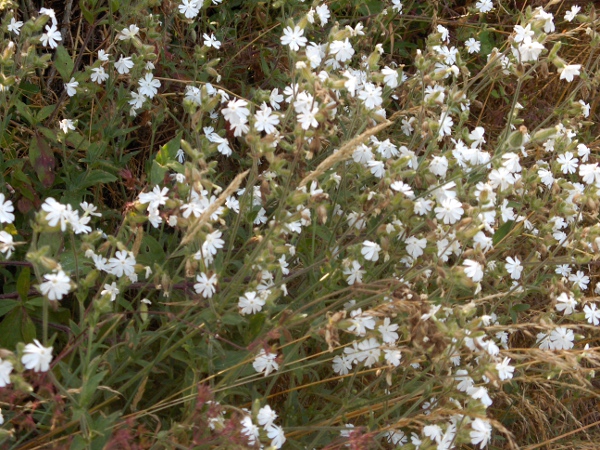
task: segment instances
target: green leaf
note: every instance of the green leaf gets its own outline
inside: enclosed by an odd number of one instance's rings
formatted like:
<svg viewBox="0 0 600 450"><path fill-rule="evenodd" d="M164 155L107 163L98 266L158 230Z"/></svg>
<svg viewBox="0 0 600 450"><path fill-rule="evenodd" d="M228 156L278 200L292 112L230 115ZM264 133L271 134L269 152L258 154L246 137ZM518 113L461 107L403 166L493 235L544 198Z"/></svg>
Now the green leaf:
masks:
<svg viewBox="0 0 600 450"><path fill-rule="evenodd" d="M37 112L36 116L36 120L39 124L40 123L50 116L55 109L57 105L49 105L42 108Z"/></svg>
<svg viewBox="0 0 600 450"><path fill-rule="evenodd" d="M514 221L508 221L501 226L500 226L493 236L493 244L494 246L507 236L510 231L511 231L514 224Z"/></svg>
<svg viewBox="0 0 600 450"><path fill-rule="evenodd" d="M100 383L108 372L107 370L95 374L87 379L84 377L83 383L79 400L79 404L81 407L85 407L89 405L95 394Z"/></svg>
<svg viewBox="0 0 600 450"><path fill-rule="evenodd" d="M56 53L55 66L64 81L66 82L70 81L70 78L74 68L74 64L71 57L68 52L63 46L58 46L55 51Z"/></svg>
<svg viewBox="0 0 600 450"><path fill-rule="evenodd" d="M240 324L244 322L246 320L238 313L225 313L221 318L223 324L235 326Z"/></svg>
<svg viewBox="0 0 600 450"><path fill-rule="evenodd" d="M16 108L20 116L24 119L30 124L28 125L33 125L35 124L35 120L28 106L23 103L22 101L18 100L15 103Z"/></svg>
<svg viewBox="0 0 600 450"><path fill-rule="evenodd" d="M30 287L31 276L29 267L24 267L21 271L18 277L17 284L17 291L20 297L24 302L27 301Z"/></svg>
<svg viewBox="0 0 600 450"><path fill-rule="evenodd" d="M13 308L4 318L0 324L0 347L5 348L15 348L18 342L31 342L36 336L34 324L23 308Z"/></svg>
<svg viewBox="0 0 600 450"><path fill-rule="evenodd" d="M113 182L117 180L116 176L101 170L95 169L86 173L84 178L79 186L82 189L92 186Z"/></svg>
<svg viewBox="0 0 600 450"><path fill-rule="evenodd" d="M15 308L20 305L20 302L16 300L8 299L4 299L0 304L0 317L5 315Z"/></svg>

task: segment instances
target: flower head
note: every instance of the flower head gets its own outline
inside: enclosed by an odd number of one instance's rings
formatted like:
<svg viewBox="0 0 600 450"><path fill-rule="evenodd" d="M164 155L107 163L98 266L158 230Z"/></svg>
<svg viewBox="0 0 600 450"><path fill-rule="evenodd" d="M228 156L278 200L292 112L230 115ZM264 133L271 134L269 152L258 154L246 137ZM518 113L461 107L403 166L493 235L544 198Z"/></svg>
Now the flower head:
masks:
<svg viewBox="0 0 600 450"><path fill-rule="evenodd" d="M24 353L21 359L22 364L24 365L26 369L32 369L36 372L45 372L49 370L49 365L53 358L52 353L53 347L45 347L36 339L34 339L34 343L25 345Z"/></svg>

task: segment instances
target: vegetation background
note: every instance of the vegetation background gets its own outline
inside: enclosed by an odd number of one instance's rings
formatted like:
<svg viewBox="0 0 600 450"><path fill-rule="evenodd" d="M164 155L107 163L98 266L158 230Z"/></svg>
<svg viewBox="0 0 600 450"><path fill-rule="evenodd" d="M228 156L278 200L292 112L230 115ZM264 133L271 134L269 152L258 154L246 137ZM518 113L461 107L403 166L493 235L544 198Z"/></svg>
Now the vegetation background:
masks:
<svg viewBox="0 0 600 450"><path fill-rule="evenodd" d="M598 19L593 2L551 1L212 0L0 0L0 399L2 448L136 449L245 448L596 449L599 436L598 331L598 187Z"/></svg>

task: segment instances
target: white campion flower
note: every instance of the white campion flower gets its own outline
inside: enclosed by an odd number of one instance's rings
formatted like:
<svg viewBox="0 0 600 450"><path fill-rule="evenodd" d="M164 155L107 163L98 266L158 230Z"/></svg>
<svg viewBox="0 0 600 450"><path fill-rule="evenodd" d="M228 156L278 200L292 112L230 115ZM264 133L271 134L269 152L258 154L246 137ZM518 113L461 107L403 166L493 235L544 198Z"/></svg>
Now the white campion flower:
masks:
<svg viewBox="0 0 600 450"><path fill-rule="evenodd" d="M484 274L483 270L483 266L478 262L467 258L464 262L464 271L465 275L471 279L476 283L480 282L483 278Z"/></svg>
<svg viewBox="0 0 600 450"><path fill-rule="evenodd" d="M70 130L74 130L76 129L74 121L70 119L64 119L60 121L59 122L59 126L63 133L67 134Z"/></svg>
<svg viewBox="0 0 600 450"><path fill-rule="evenodd" d="M570 174L575 173L578 166L578 158L575 158L572 152L567 151L566 153L558 156L557 161L561 166L561 170L563 174Z"/></svg>
<svg viewBox="0 0 600 450"><path fill-rule="evenodd" d="M398 80L399 76L397 71L387 66L386 65L382 71L381 72L384 77L384 83L389 87L392 89L396 88L398 85Z"/></svg>
<svg viewBox="0 0 600 450"><path fill-rule="evenodd" d="M134 62L133 62L131 57L124 57L121 53L120 58L117 62L114 63L115 68L119 74L128 74L130 70L130 69L134 67Z"/></svg>
<svg viewBox="0 0 600 450"><path fill-rule="evenodd" d="M32 369L36 372L48 372L50 363L53 359L52 354L53 347L45 347L36 339L34 339L34 343L25 345L24 353L21 359L22 363L26 369Z"/></svg>
<svg viewBox="0 0 600 450"><path fill-rule="evenodd" d="M559 79L563 80L563 79L567 81L568 82L572 82L574 78L574 76L579 76L580 74L581 65L579 64L575 64L571 65L567 65L562 68L559 68L558 71L560 75Z"/></svg>
<svg viewBox="0 0 600 450"><path fill-rule="evenodd" d="M447 113L445 111L438 121L439 127L438 136L438 140L441 140L445 136L450 136L452 132L451 128L454 124L452 117Z"/></svg>
<svg viewBox="0 0 600 450"><path fill-rule="evenodd" d="M60 300L70 291L71 285L71 281L64 271L60 270L57 273L44 275L45 282L40 284L40 292L52 301L56 300Z"/></svg>
<svg viewBox="0 0 600 450"><path fill-rule="evenodd" d="M92 82L97 82L95 83L101 84L109 78L109 75L104 71L106 70L102 67L98 67L96 68L92 68L92 73L90 76Z"/></svg>
<svg viewBox="0 0 600 450"><path fill-rule="evenodd" d="M555 307L558 312L562 311L564 316L573 314L577 305L577 302L573 296L573 295L563 292L556 299L557 303L556 303Z"/></svg>
<svg viewBox="0 0 600 450"><path fill-rule="evenodd" d="M520 279L523 268L520 261L518 257L513 258L509 256L506 260L505 268L510 275L513 280L517 280Z"/></svg>
<svg viewBox="0 0 600 450"><path fill-rule="evenodd" d="M53 49L58 48L58 41L62 41L62 37L60 31L58 31L56 24L52 24L52 26L46 25L45 28L46 32L40 37L40 41L45 47L49 47Z"/></svg>
<svg viewBox="0 0 600 450"><path fill-rule="evenodd" d="M142 79L138 80L139 89L139 93L151 99L156 95L161 84L160 80L154 78L152 73L148 72Z"/></svg>
<svg viewBox="0 0 600 450"><path fill-rule="evenodd" d="M198 14L202 6L202 2L199 0L182 0L181 4L178 5L179 12L184 15L187 19L191 19L195 18Z"/></svg>
<svg viewBox="0 0 600 450"><path fill-rule="evenodd" d="M3 230L0 233L0 253L6 253L6 259L9 259L12 253L15 249L14 243L12 235Z"/></svg>
<svg viewBox="0 0 600 450"><path fill-rule="evenodd" d="M278 125L280 121L278 116L272 112L274 111L263 102L259 111L256 112L254 116L255 119L254 126L257 131L263 131L267 134L273 134L276 130L276 125Z"/></svg>
<svg viewBox="0 0 600 450"><path fill-rule="evenodd" d="M0 359L0 388L6 387L10 382L10 375L13 369L13 364L9 361Z"/></svg>
<svg viewBox="0 0 600 450"><path fill-rule="evenodd" d="M565 327L558 327L553 329L548 337L548 346L550 350L568 350L574 347L574 331Z"/></svg>
<svg viewBox="0 0 600 450"><path fill-rule="evenodd" d="M484 13L490 12L494 8L492 0L478 0L475 6L476 8L479 12Z"/></svg>
<svg viewBox="0 0 600 450"><path fill-rule="evenodd" d="M595 303L591 303L593 304L585 305L583 309L585 314L585 317L588 322L588 323L592 324L596 326L600 324L600 310L597 309L597 305Z"/></svg>
<svg viewBox="0 0 600 450"><path fill-rule="evenodd" d="M221 42L217 40L213 32L209 35L205 33L203 35L204 40L204 44L206 47L218 49L221 47Z"/></svg>
<svg viewBox="0 0 600 450"><path fill-rule="evenodd" d="M132 24L127 28L122 29L119 35L119 39L122 40L129 40L135 37L138 33L140 29L134 24Z"/></svg>
<svg viewBox="0 0 600 450"><path fill-rule="evenodd" d="M276 360L278 354L274 353L268 353L262 348L259 353L256 357L253 363L253 367L258 373L263 373L266 378L270 373L279 369L279 365Z"/></svg>
<svg viewBox="0 0 600 450"><path fill-rule="evenodd" d="M72 77L69 82L64 84L64 87L67 92L67 96L71 97L75 96L77 92L76 88L80 85L79 84L75 79L76 78Z"/></svg>
<svg viewBox="0 0 600 450"><path fill-rule="evenodd" d="M470 54L477 53L481 50L481 45L479 41L472 37L466 40L465 43L465 49L466 47L468 53Z"/></svg>
<svg viewBox="0 0 600 450"><path fill-rule="evenodd" d="M370 110L380 107L383 101L382 96L382 89L381 87L369 82L364 84L363 89L359 92L358 96L363 102L366 108Z"/></svg>
<svg viewBox="0 0 600 450"><path fill-rule="evenodd" d="M505 380L512 379L515 368L510 365L511 358L505 357L501 363L496 363L496 369L498 373L500 380Z"/></svg>
<svg viewBox="0 0 600 450"><path fill-rule="evenodd" d="M301 47L305 47L307 43L307 38L303 36L304 32L305 31L296 25L293 29L289 26L284 29L284 33L280 40L283 46L288 46L293 51L298 51Z"/></svg>
<svg viewBox="0 0 600 450"><path fill-rule="evenodd" d="M379 252L382 248L376 243L368 240L364 240L361 252L365 259L369 261L377 261L379 258Z"/></svg>
<svg viewBox="0 0 600 450"><path fill-rule="evenodd" d="M260 425L266 428L273 425L278 416L276 412L268 405L266 405L259 409L257 416L257 420Z"/></svg>
<svg viewBox="0 0 600 450"><path fill-rule="evenodd" d="M105 284L104 286L104 290L99 293L103 296L106 295L110 295L110 300L111 302L115 301L117 296L120 292L115 282L110 283L112 284Z"/></svg>
<svg viewBox="0 0 600 450"><path fill-rule="evenodd" d="M362 283L362 276L366 273L364 269L363 271L359 262L354 259L348 268L347 266L343 271L343 273L346 277L346 282L350 285L357 283Z"/></svg>
<svg viewBox="0 0 600 450"><path fill-rule="evenodd" d="M155 209L162 205L164 205L168 199L168 195L169 190L166 186L161 189L157 184L151 192L145 193L140 193L139 200L141 204L148 204L148 209L154 208Z"/></svg>
<svg viewBox="0 0 600 450"><path fill-rule="evenodd" d="M471 444L475 446L479 445L479 448L482 449L490 442L492 433L492 427L490 423L486 420L475 418L471 424L471 428L472 428L470 432Z"/></svg>
<svg viewBox="0 0 600 450"><path fill-rule="evenodd" d="M454 198L445 198L440 205L435 208L434 211L438 220L442 220L444 224L453 224L459 221L464 213L464 209L462 207L462 203Z"/></svg>
<svg viewBox="0 0 600 450"><path fill-rule="evenodd" d="M135 273L135 267L136 261L133 253L123 250L115 252L115 256L110 258L106 264L106 271L120 278L124 275L129 277Z"/></svg>
<svg viewBox="0 0 600 450"><path fill-rule="evenodd" d="M573 5L570 10L565 13L564 19L569 22L573 21L573 20L580 11L581 7L577 5Z"/></svg>
<svg viewBox="0 0 600 450"><path fill-rule="evenodd" d="M215 273L209 277L204 273L202 273L196 276L197 283L193 285L197 294L202 295L203 298L211 298L216 291L217 277Z"/></svg>
<svg viewBox="0 0 600 450"><path fill-rule="evenodd" d="M14 208L13 204L11 200L7 200L4 194L0 192L0 223L6 223L11 224L15 219L14 213Z"/></svg>
<svg viewBox="0 0 600 450"><path fill-rule="evenodd" d="M344 41L340 41L336 40L330 43L329 49L329 53L335 56L335 59L340 62L345 62L351 59L355 52L347 37Z"/></svg>
<svg viewBox="0 0 600 450"><path fill-rule="evenodd" d="M12 32L19 36L20 33L20 29L23 25L23 21L18 21L13 17L12 16L10 23L7 27L8 31Z"/></svg>
<svg viewBox="0 0 600 450"><path fill-rule="evenodd" d="M254 314L261 311L263 306L265 305L265 300L254 291L249 291L251 292L246 292L243 296L239 297L238 304L239 309L240 307L240 314L245 315L250 314Z"/></svg>

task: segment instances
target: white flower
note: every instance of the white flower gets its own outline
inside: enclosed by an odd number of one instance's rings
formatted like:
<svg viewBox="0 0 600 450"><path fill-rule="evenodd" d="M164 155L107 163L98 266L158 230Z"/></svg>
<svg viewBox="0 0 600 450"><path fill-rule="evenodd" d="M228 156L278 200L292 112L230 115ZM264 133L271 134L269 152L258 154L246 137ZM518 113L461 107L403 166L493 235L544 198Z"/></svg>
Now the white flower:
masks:
<svg viewBox="0 0 600 450"><path fill-rule="evenodd" d="M507 257L506 260L505 268L510 275L513 280L517 280L520 279L523 268L520 261L518 257L513 258L511 257Z"/></svg>
<svg viewBox="0 0 600 450"><path fill-rule="evenodd" d="M279 364L275 361L277 357L277 353L268 353L262 348L259 353L256 357L253 363L253 366L256 371L260 373L263 372L265 377L269 375L273 371L277 371L279 368Z"/></svg>
<svg viewBox="0 0 600 450"><path fill-rule="evenodd" d="M101 84L109 78L109 75L104 71L106 70L102 67L98 67L96 68L92 68L92 73L90 76L91 80L96 83Z"/></svg>
<svg viewBox="0 0 600 450"><path fill-rule="evenodd" d="M406 248L407 251L412 258L416 259L423 254L427 243L427 239L425 238L419 239L414 236L411 236L405 240Z"/></svg>
<svg viewBox="0 0 600 450"><path fill-rule="evenodd" d="M6 259L10 258L11 254L15 250L14 243L12 235L2 230L0 233L0 253L6 253Z"/></svg>
<svg viewBox="0 0 600 450"><path fill-rule="evenodd" d="M9 361L0 359L0 387L6 387L9 383L10 385L10 373L12 372L13 368L13 364Z"/></svg>
<svg viewBox="0 0 600 450"><path fill-rule="evenodd" d="M241 433L248 437L248 443L252 446L254 446L259 438L260 429L254 424L249 416L245 416L241 422L242 428Z"/></svg>
<svg viewBox="0 0 600 450"><path fill-rule="evenodd" d="M139 89L139 93L151 99L155 96L158 91L158 89L161 85L160 80L154 78L152 73L147 72L144 77L138 81Z"/></svg>
<svg viewBox="0 0 600 450"><path fill-rule="evenodd" d="M218 49L221 47L221 42L217 40L213 32L210 36L204 32L203 36L204 40L204 45L210 48L211 47Z"/></svg>
<svg viewBox="0 0 600 450"><path fill-rule="evenodd" d="M369 82L364 84L363 89L359 93L358 97L363 101L366 108L371 110L381 106L383 101L382 96L382 89L381 87Z"/></svg>
<svg viewBox="0 0 600 450"><path fill-rule="evenodd" d="M492 0L478 0L475 6L481 13L485 13L489 12L493 9L493 5Z"/></svg>
<svg viewBox="0 0 600 450"><path fill-rule="evenodd" d="M11 21L7 28L8 30L9 31L14 33L17 35L21 34L20 33L20 29L23 25L23 21L18 21L13 17L12 19L11 17Z"/></svg>
<svg viewBox="0 0 600 450"><path fill-rule="evenodd" d="M139 31L139 29L135 24L131 24L128 28L124 28L120 33L119 38L121 40L127 40L131 39L136 36Z"/></svg>
<svg viewBox="0 0 600 450"><path fill-rule="evenodd" d="M36 372L45 372L49 370L49 365L52 360L52 353L53 347L45 347L35 338L33 344L27 344L24 349L24 353L21 359L22 364L24 365L26 369L32 369Z"/></svg>
<svg viewBox="0 0 600 450"><path fill-rule="evenodd" d="M61 269L57 273L44 275L44 279L48 280L40 284L40 291L43 295L47 296L49 300L61 300L69 291L71 287L71 280Z"/></svg>
<svg viewBox="0 0 600 450"><path fill-rule="evenodd" d="M383 70L381 72L384 77L384 83L389 87L392 89L396 88L398 85L398 78L399 76L397 71L388 67L389 66L385 66Z"/></svg>
<svg viewBox="0 0 600 450"><path fill-rule="evenodd" d="M399 336L397 332L399 325L390 323L390 319L385 316L383 324L379 325L378 330L381 334L383 341L387 343L391 344L397 341Z"/></svg>
<svg viewBox="0 0 600 450"><path fill-rule="evenodd" d="M269 99L269 102L275 111L280 109L280 104L284 99L283 95L279 94L279 92L278 88L274 88L271 92Z"/></svg>
<svg viewBox="0 0 600 450"><path fill-rule="evenodd" d="M567 81L568 82L572 82L574 78L574 76L579 76L580 74L581 65L579 64L575 64L573 65L566 65L565 67L561 68L558 69L560 75L559 79L563 79Z"/></svg>
<svg viewBox="0 0 600 450"><path fill-rule="evenodd" d="M53 26L45 25L46 32L40 38L41 43L46 47L50 46L49 47L53 49L57 48L58 44L57 41L61 41L62 39L61 33L57 29L56 23L51 25Z"/></svg>
<svg viewBox="0 0 600 450"><path fill-rule="evenodd" d="M259 111L254 115L255 119L254 126L257 131L263 131L268 134L273 134L276 130L275 126L279 124L279 118L276 114L272 114L273 110L270 108L263 102Z"/></svg>
<svg viewBox="0 0 600 450"><path fill-rule="evenodd" d="M14 207L12 201L6 199L4 194L0 192L0 223L6 223L11 224L15 220L14 211Z"/></svg>
<svg viewBox="0 0 600 450"><path fill-rule="evenodd" d="M563 315L572 315L577 305L577 302L573 296L564 292L556 298L557 303L555 307L556 307L557 311L563 311Z"/></svg>
<svg viewBox="0 0 600 450"><path fill-rule="evenodd" d="M223 232L216 230L207 235L203 244L202 245L202 250L203 254L216 255L219 249L223 248L225 241L221 237Z"/></svg>
<svg viewBox="0 0 600 450"><path fill-rule="evenodd" d="M377 243L367 240L363 242L363 246L361 250L361 254L365 257L366 260L371 261L377 261L379 257L379 252L382 248Z"/></svg>
<svg viewBox="0 0 600 450"><path fill-rule="evenodd" d="M534 42L530 36L526 36L521 44L517 49L512 48L513 54L516 58L522 62L537 61L540 54L545 48L540 42L535 41ZM529 27L530 25L526 26Z"/></svg>
<svg viewBox="0 0 600 450"><path fill-rule="evenodd" d="M369 167L370 171L374 176L378 178L382 178L385 174L385 164L381 161L375 160L371 160L367 162L367 166Z"/></svg>
<svg viewBox="0 0 600 450"><path fill-rule="evenodd" d="M548 347L552 350L568 350L573 348L574 334L572 330L565 327L558 327L553 330L548 337Z"/></svg>
<svg viewBox="0 0 600 450"><path fill-rule="evenodd" d="M478 262L467 258L464 262L464 271L466 276L472 279L476 283L482 280L484 275L483 270L483 266Z"/></svg>
<svg viewBox="0 0 600 450"><path fill-rule="evenodd" d="M132 99L127 102L134 108L141 108L146 98L143 94L134 91L132 92L131 93Z"/></svg>
<svg viewBox="0 0 600 450"><path fill-rule="evenodd" d="M526 41L528 38L532 38L535 34L533 30L531 30L531 24L529 24L525 27L520 26L522 25L516 25L514 28L515 35L514 40L514 42L518 43Z"/></svg>
<svg viewBox="0 0 600 450"><path fill-rule="evenodd" d="M259 409L257 416L257 420L260 425L266 428L270 427L278 417L277 413L268 405L266 405Z"/></svg>
<svg viewBox="0 0 600 450"><path fill-rule="evenodd" d="M250 291L251 292L246 292L243 296L239 297L238 306L240 309L240 314L244 315L249 314L253 314L261 311L263 306L265 305L265 300L259 296L258 297L256 292Z"/></svg>
<svg viewBox="0 0 600 450"><path fill-rule="evenodd" d="M284 29L284 35L280 38L282 45L286 45L290 47L290 49L294 51L298 51L302 47L306 46L307 38L303 37L304 31L303 29L296 25L293 29L289 26Z"/></svg>
<svg viewBox="0 0 600 450"><path fill-rule="evenodd" d="M588 322L588 323L592 324L596 326L600 323L600 310L597 309L597 304L593 303L589 305L585 305L583 309L585 313L585 317Z"/></svg>
<svg viewBox="0 0 600 450"><path fill-rule="evenodd" d="M109 58L110 54L106 53L105 50L102 49L98 51L98 58L100 61L105 62L109 60Z"/></svg>
<svg viewBox="0 0 600 450"><path fill-rule="evenodd" d="M114 65L117 70L119 74L125 74L129 73L130 69L133 68L134 64L131 57L125 57L121 54L120 58Z"/></svg>
<svg viewBox="0 0 600 450"><path fill-rule="evenodd" d="M316 116L319 111L319 107L315 105L311 110L308 108L304 109L297 117L297 121L301 124L302 129L307 130L312 127L314 128L318 127L319 123L316 119Z"/></svg>
<svg viewBox="0 0 600 450"><path fill-rule="evenodd" d="M161 189L157 184L151 192L145 193L141 193L139 196L139 200L141 204L149 203L148 209L155 209L162 205L164 205L168 199L168 195L169 190L166 186Z"/></svg>
<svg viewBox="0 0 600 450"><path fill-rule="evenodd" d="M105 284L104 286L104 290L100 292L102 296L106 295L110 295L110 301L115 301L116 297L120 292L115 282L110 283L112 284Z"/></svg>
<svg viewBox="0 0 600 450"><path fill-rule="evenodd" d="M280 426L274 425L266 427L267 435L271 440L271 447L278 449L282 447L286 440L286 438L283 430Z"/></svg>
<svg viewBox="0 0 600 450"><path fill-rule="evenodd" d="M465 42L465 46L469 54L476 53L477 53L481 50L481 45L479 41L478 41L474 38L470 38L466 41Z"/></svg>
<svg viewBox="0 0 600 450"><path fill-rule="evenodd" d="M436 214L436 218L443 221L444 224L453 224L457 222L462 216L464 212L462 205L459 201L454 198L447 198L442 201L440 206L436 207L434 210Z"/></svg>
<svg viewBox="0 0 600 450"><path fill-rule="evenodd" d="M327 5L326 4L322 4L322 5L316 7L315 11L317 15L318 15L322 26L324 26L328 21L330 17L330 12Z"/></svg>
<svg viewBox="0 0 600 450"><path fill-rule="evenodd" d="M366 270L362 270L359 262L354 260L353 259L351 266L344 269L343 274L347 277L346 280L349 285L352 285L356 283L362 283L362 277Z"/></svg>
<svg viewBox="0 0 600 450"><path fill-rule="evenodd" d="M115 252L115 257L111 257L108 261L106 265L106 271L120 278L124 275L129 277L135 273L135 266L136 262L135 258L132 253L123 250Z"/></svg>
<svg viewBox="0 0 600 450"><path fill-rule="evenodd" d="M566 13L565 14L564 19L569 22L571 22L581 10L581 7L577 5L573 5L570 10Z"/></svg>
<svg viewBox="0 0 600 450"><path fill-rule="evenodd" d="M454 124L452 117L448 113L443 113L442 117L440 117L439 121L439 125L438 140L445 136L450 136L452 132L451 128Z"/></svg>
<svg viewBox="0 0 600 450"><path fill-rule="evenodd" d="M67 90L67 94L71 97L72 97L77 94L76 88L78 87L79 83L72 77L69 82L64 84L64 88Z"/></svg>
<svg viewBox="0 0 600 450"><path fill-rule="evenodd" d="M471 444L475 446L479 444L481 450L488 444L491 439L492 428L489 422L476 417L471 424L472 429L470 432Z"/></svg>
<svg viewBox="0 0 600 450"><path fill-rule="evenodd" d="M197 282L194 286L195 292L199 294L206 298L211 298L216 291L217 278L216 274L211 275L210 278L204 273L200 273L202 274L196 276L196 280Z"/></svg>
<svg viewBox="0 0 600 450"><path fill-rule="evenodd" d="M584 291L587 290L590 279L583 271L578 271L574 274L569 275L568 279L572 282L577 286L578 286L580 290Z"/></svg>
<svg viewBox="0 0 600 450"><path fill-rule="evenodd" d="M355 52L347 37L344 41L340 41L336 40L331 43L329 47L329 52L331 55L335 55L335 59L340 62L345 62L351 59Z"/></svg>
<svg viewBox="0 0 600 450"><path fill-rule="evenodd" d="M75 130L76 128L74 123L73 120L69 119L64 119L59 122L59 126L64 133L67 134L69 130Z"/></svg>
<svg viewBox="0 0 600 450"><path fill-rule="evenodd" d="M511 360L506 356L501 363L496 364L496 369L498 373L500 380L505 380L512 379L515 368L509 365Z"/></svg>

